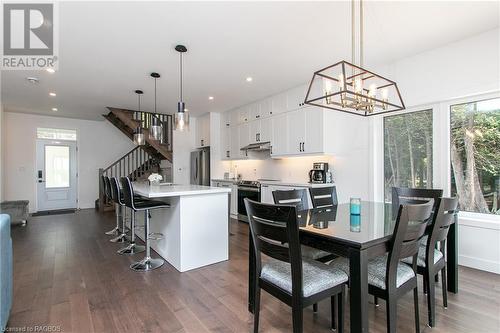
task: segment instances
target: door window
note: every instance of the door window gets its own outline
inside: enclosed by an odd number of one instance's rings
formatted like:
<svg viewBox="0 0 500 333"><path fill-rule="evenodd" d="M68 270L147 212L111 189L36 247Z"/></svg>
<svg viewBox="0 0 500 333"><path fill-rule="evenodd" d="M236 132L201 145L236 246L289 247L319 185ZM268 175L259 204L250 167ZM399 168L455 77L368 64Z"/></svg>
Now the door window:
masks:
<svg viewBox="0 0 500 333"><path fill-rule="evenodd" d="M70 183L70 147L66 146L57 146L45 145L45 161L46 183L46 188L58 188L69 187Z"/></svg>

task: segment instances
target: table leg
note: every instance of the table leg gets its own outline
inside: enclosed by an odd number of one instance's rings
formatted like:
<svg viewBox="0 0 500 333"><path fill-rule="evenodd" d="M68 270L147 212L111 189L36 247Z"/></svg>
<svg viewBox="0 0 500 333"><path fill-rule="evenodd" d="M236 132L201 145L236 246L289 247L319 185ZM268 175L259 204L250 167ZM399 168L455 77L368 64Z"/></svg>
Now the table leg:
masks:
<svg viewBox="0 0 500 333"><path fill-rule="evenodd" d="M249 234L249 262L248 275L249 273L248 280L248 311L252 313L254 313L255 300L254 301L255 289L255 283L254 279L255 275L255 260L256 260L253 247L253 241L250 231Z"/></svg>
<svg viewBox="0 0 500 333"><path fill-rule="evenodd" d="M458 221L455 215L455 222L450 226L448 234L446 243L447 261L447 281L448 291L454 293L458 293Z"/></svg>
<svg viewBox="0 0 500 333"><path fill-rule="evenodd" d="M366 251L355 249L350 249L349 253L350 269L350 324L351 332L368 332L368 275L367 271L368 257Z"/></svg>

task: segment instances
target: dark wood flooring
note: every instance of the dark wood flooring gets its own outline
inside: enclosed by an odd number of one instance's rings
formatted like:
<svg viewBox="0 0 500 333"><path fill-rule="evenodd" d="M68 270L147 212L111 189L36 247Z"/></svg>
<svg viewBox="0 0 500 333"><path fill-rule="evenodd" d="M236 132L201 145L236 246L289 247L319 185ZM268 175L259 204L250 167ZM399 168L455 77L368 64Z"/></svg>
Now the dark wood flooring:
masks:
<svg viewBox="0 0 500 333"><path fill-rule="evenodd" d="M121 246L109 242L109 237L102 233L115 225L112 211L101 215L93 210L83 210L74 214L36 217L32 218L27 227L14 227L12 233L14 248L14 301L9 324L10 328L40 325L54 325L64 332L245 332L252 331L252 316L247 311L247 285L248 225L234 221L232 228L235 235L230 237L230 260L181 274L168 264L157 270L146 273L133 272L127 267L136 258L117 255L115 251ZM450 293L448 310L442 307L440 286L437 290L437 326L432 329L427 327L426 304L424 296L420 293L421 332L500 332L500 276L460 266L460 292L456 295ZM289 308L263 291L261 319L261 332L291 332L291 313ZM304 332L329 332L330 306L328 300L321 303L317 315L307 308L304 314ZM409 294L398 304L398 332L413 332L413 297ZM370 328L372 332L385 332L386 326L384 301L379 307L369 306ZM346 316L347 332L349 323L347 310Z"/></svg>

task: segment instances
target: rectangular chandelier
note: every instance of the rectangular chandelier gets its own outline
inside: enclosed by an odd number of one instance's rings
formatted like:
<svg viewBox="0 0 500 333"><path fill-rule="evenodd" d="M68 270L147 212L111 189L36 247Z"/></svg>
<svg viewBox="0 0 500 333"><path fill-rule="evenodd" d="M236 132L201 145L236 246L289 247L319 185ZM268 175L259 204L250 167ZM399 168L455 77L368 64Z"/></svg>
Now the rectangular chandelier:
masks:
<svg viewBox="0 0 500 333"><path fill-rule="evenodd" d="M368 116L397 111L405 109L405 106L398 88L395 82L346 61L339 62L315 72L309 86L305 99L305 104L336 110L363 116Z"/></svg>

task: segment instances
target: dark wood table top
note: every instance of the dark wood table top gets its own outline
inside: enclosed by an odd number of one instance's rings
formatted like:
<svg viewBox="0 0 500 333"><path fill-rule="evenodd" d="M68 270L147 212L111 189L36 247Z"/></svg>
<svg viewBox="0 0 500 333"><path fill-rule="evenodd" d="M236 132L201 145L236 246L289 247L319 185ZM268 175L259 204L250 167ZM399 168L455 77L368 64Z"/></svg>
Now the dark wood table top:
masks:
<svg viewBox="0 0 500 333"><path fill-rule="evenodd" d="M326 208L320 208L303 210L297 212L300 229L302 233L310 233L322 238L352 247L360 248L364 248L387 241L391 238L394 228L395 220L392 216L392 207L390 203L373 202L363 201L361 204L361 215L350 215L350 204L348 203Z"/></svg>

